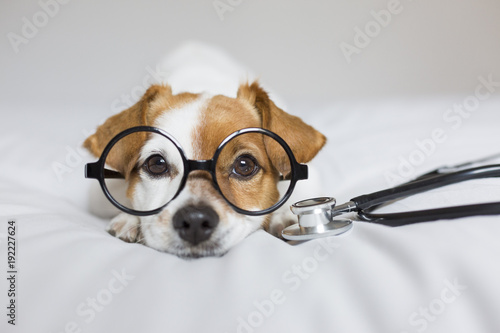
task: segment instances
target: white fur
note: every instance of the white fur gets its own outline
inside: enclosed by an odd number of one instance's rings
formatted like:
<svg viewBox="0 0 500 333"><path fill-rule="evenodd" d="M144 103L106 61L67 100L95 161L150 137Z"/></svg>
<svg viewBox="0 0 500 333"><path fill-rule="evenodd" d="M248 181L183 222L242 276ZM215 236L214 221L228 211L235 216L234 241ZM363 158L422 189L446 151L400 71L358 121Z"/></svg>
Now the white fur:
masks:
<svg viewBox="0 0 500 333"><path fill-rule="evenodd" d="M141 164L150 156L160 152L169 162L175 164L179 173L175 179L164 178L158 179L150 179L141 172L141 180L135 188L133 202L134 208L138 210L151 210L162 206L174 196L184 172L180 155L178 151L173 144L161 135L155 135L142 147L139 159L139 164ZM208 97L204 96L177 109L170 110L162 114L155 122L154 126L162 129L175 138L180 144L188 160L193 157L193 147L192 136L193 132L200 122L200 112Z"/></svg>
<svg viewBox="0 0 500 333"><path fill-rule="evenodd" d="M108 226L107 231L112 234L121 239L128 242L134 242L138 240L139 233L140 229L139 230L140 222L139 217L131 215L125 213L121 213L111 220Z"/></svg>

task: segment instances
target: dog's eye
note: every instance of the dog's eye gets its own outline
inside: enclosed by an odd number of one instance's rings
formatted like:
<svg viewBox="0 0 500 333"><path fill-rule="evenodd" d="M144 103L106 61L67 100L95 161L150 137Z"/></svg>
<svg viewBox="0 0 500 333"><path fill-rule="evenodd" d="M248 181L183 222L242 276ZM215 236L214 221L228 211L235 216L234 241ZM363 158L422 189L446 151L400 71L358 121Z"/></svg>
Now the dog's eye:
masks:
<svg viewBox="0 0 500 333"><path fill-rule="evenodd" d="M168 171L168 165L165 159L160 155L152 155L145 161L144 166L144 167L149 174L156 176L162 175Z"/></svg>
<svg viewBox="0 0 500 333"><path fill-rule="evenodd" d="M256 161L252 156L247 155L243 155L238 157L235 161L233 165L233 173L237 175L238 176L246 178L250 177L257 173L258 169L259 171L259 166Z"/></svg>

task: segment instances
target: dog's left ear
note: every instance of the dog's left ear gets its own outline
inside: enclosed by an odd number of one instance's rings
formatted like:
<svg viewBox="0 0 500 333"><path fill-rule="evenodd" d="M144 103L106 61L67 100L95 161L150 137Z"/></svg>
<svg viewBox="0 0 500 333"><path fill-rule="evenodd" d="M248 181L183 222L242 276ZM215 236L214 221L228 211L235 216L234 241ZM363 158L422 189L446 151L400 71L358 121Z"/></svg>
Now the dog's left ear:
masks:
<svg viewBox="0 0 500 333"><path fill-rule="evenodd" d="M255 107L261 118L263 128L267 129L277 134L285 140L292 150L295 157L299 163L306 163L313 159L326 142L325 136L297 117L289 114L278 108L270 98L265 90L264 91L256 81L250 85L244 84L240 86L237 94L237 98L245 100ZM286 174L290 171L289 166L288 159L283 150L277 144L266 144L266 148L271 159L281 173Z"/></svg>

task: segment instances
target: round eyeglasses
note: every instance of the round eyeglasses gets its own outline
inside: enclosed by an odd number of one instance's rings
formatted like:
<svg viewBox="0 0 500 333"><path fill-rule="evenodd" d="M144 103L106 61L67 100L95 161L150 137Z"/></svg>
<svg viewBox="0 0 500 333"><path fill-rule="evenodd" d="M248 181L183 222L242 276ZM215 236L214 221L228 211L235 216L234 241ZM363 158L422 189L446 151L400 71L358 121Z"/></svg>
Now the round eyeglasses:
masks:
<svg viewBox="0 0 500 333"><path fill-rule="evenodd" d="M115 136L105 147L101 156L97 162L86 164L85 177L97 179L104 193L113 205L126 213L139 216L153 215L158 213L181 193L186 184L189 174L194 171L204 171L210 173L213 186L237 213L254 216L268 214L274 211L284 204L292 193L297 181L308 178L308 167L297 162L290 148L284 140L273 132L260 128L247 128L232 133L221 142L211 160L189 160L180 144L173 136L158 128L146 126L129 128ZM200 174L190 176L194 178L207 178ZM127 195L133 186L135 195ZM278 191L276 182L283 191ZM123 180L128 182L128 186L124 185Z"/></svg>

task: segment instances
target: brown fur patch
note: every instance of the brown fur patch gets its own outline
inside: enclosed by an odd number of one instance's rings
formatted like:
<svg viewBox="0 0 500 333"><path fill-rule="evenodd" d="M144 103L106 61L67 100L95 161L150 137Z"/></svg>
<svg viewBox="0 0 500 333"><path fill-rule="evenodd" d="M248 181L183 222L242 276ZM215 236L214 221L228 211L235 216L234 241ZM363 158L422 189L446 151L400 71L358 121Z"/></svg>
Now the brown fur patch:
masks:
<svg viewBox="0 0 500 333"><path fill-rule="evenodd" d="M194 136L196 159L211 159L220 143L230 134L240 129L248 127L260 127L260 120L257 114L253 110L252 106L243 101L220 95L216 95L207 104L205 109L202 112L202 119L201 123L195 131Z"/></svg>

